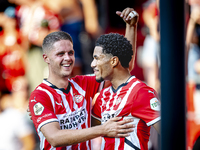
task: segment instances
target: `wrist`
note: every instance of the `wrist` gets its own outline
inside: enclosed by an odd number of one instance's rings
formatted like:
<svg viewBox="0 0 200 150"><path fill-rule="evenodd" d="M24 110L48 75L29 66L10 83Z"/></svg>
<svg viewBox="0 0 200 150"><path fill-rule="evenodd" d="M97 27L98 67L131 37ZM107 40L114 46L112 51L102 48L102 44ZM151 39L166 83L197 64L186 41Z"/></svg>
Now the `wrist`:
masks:
<svg viewBox="0 0 200 150"><path fill-rule="evenodd" d="M98 125L96 126L95 127L95 132L96 132L98 136L105 136L106 134L104 129L104 125Z"/></svg>

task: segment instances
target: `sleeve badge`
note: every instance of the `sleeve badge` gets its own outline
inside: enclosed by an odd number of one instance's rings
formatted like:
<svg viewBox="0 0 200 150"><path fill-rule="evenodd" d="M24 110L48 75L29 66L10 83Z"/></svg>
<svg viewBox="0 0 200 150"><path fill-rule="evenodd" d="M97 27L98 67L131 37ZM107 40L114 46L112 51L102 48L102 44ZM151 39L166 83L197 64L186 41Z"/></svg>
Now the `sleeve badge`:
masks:
<svg viewBox="0 0 200 150"><path fill-rule="evenodd" d="M150 105L151 109L156 111L160 111L160 103L158 99L156 98L152 98L150 101Z"/></svg>
<svg viewBox="0 0 200 150"><path fill-rule="evenodd" d="M39 102L37 103L33 106L34 114L38 116L39 115L41 115L44 109L44 106L40 103Z"/></svg>

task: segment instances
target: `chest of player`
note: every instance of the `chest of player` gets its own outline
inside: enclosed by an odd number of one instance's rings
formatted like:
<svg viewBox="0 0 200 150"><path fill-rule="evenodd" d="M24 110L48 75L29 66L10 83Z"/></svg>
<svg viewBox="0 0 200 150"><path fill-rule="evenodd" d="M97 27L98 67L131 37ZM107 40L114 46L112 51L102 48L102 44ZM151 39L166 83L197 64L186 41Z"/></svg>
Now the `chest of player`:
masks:
<svg viewBox="0 0 200 150"><path fill-rule="evenodd" d="M130 114L132 109L132 107L134 104L134 100L133 95L127 95L126 93L122 92L120 93L114 93L101 99L102 103L101 108L101 113L102 123L106 122L107 120L116 116L126 116Z"/></svg>
<svg viewBox="0 0 200 150"><path fill-rule="evenodd" d="M67 93L59 93L56 97L54 104L55 113L59 121L60 127L62 129L73 129L82 128L82 126L90 126L90 123L88 123L88 115L90 118L90 108L91 104L87 102L84 96L80 94L74 93L75 94L70 93L66 94Z"/></svg>

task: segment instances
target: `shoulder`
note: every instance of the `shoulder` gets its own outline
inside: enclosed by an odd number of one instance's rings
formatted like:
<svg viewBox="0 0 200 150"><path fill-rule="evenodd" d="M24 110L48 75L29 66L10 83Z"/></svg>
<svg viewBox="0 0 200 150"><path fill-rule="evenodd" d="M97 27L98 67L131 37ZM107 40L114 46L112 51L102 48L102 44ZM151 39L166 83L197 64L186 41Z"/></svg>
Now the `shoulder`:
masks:
<svg viewBox="0 0 200 150"><path fill-rule="evenodd" d="M76 75L76 76L71 78L70 80L74 80L75 81L85 79L86 80L93 79L94 80L95 79L95 75L93 74L89 74L85 75Z"/></svg>
<svg viewBox="0 0 200 150"><path fill-rule="evenodd" d="M31 97L32 95L36 95L43 96L48 95L49 92L50 94L52 90L51 89L49 86L43 83L42 83L36 87L34 91L31 92Z"/></svg>
<svg viewBox="0 0 200 150"><path fill-rule="evenodd" d="M134 78L131 82L130 88L131 86L133 87L132 92L134 92L136 95L141 97L142 96L152 96L156 97L158 96L156 91L152 88L147 85L147 84L140 80L136 78Z"/></svg>
<svg viewBox="0 0 200 150"><path fill-rule="evenodd" d="M95 75L93 74L89 74L87 75L78 75L68 80L72 83L76 83L80 85L81 84L85 84L83 85L90 84L88 85L95 84L101 84L97 82L96 79Z"/></svg>
<svg viewBox="0 0 200 150"><path fill-rule="evenodd" d="M40 84L40 85L36 87L36 89L32 92L31 93L29 99L29 105L31 106L37 103L40 103L45 105L49 103L49 100L50 102L52 98L53 100L55 95L54 93L57 93L53 90L55 89L53 89L47 85L43 83Z"/></svg>

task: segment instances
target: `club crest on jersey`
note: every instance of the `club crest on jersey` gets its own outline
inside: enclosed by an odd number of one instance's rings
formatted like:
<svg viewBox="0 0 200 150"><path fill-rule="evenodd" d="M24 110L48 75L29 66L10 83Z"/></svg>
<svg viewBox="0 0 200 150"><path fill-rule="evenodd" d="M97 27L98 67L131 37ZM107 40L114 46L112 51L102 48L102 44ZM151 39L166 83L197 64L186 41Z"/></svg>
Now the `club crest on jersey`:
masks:
<svg viewBox="0 0 200 150"><path fill-rule="evenodd" d="M73 100L77 103L79 103L83 100L83 96L81 95L74 95Z"/></svg>
<svg viewBox="0 0 200 150"><path fill-rule="evenodd" d="M37 103L33 106L34 114L37 115L41 115L44 109L44 106L40 103L39 102Z"/></svg>
<svg viewBox="0 0 200 150"><path fill-rule="evenodd" d="M160 111L160 103L158 99L157 98L153 98L150 100L150 104L151 108L152 109L156 111Z"/></svg>
<svg viewBox="0 0 200 150"><path fill-rule="evenodd" d="M116 100L116 104L117 106L120 102L121 104L122 99L120 97Z"/></svg>

